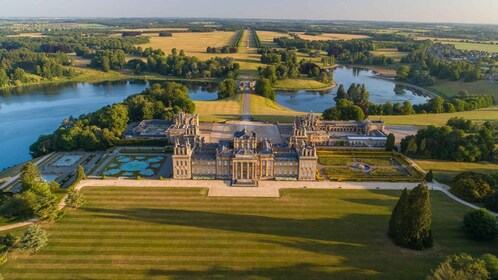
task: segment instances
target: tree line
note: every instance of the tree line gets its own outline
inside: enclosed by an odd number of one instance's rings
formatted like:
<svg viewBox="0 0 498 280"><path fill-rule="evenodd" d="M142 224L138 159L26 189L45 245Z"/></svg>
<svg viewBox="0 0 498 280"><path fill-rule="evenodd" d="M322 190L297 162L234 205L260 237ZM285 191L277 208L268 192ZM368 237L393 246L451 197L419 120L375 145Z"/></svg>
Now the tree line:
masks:
<svg viewBox="0 0 498 280"><path fill-rule="evenodd" d="M237 77L240 69L240 65L234 62L234 58L222 58L218 57L212 58L206 61L202 61L196 57L192 56L187 56L183 50L178 51L175 47L167 57L163 52L152 52L147 58L147 62L145 62L140 59L133 59L127 62L126 67L133 70L137 73L145 72L143 71L158 73L162 75L173 76L185 78L220 78L224 77L233 78Z"/></svg>
<svg viewBox="0 0 498 280"><path fill-rule="evenodd" d="M494 135L497 130L497 123L487 122L472 129L462 129L461 123L467 121L459 119L451 119L447 125L441 127L429 126L418 131L416 135L404 137L401 142L401 152L407 155L425 158L448 160L464 162L490 161L495 159L496 151Z"/></svg>

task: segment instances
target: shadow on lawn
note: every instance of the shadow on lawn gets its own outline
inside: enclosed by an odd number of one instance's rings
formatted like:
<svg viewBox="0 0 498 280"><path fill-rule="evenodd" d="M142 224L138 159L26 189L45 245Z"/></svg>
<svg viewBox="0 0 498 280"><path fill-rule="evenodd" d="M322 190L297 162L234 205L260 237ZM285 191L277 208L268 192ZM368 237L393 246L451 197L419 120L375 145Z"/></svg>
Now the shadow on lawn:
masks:
<svg viewBox="0 0 498 280"><path fill-rule="evenodd" d="M382 215L366 215L358 214L337 218L305 219L298 219L280 218L242 214L218 213L198 211L173 209L157 209L145 208L123 209L113 209L91 208L86 207L82 210L96 213L101 217L112 219L117 219L147 222L168 225L185 226L210 229L248 233L272 235L276 236L311 239L322 241L340 240L346 243L363 243L365 240L351 233L359 232L365 227L361 224L367 223L371 224L372 220L380 221L384 220L388 221L388 216Z"/></svg>
<svg viewBox="0 0 498 280"><path fill-rule="evenodd" d="M330 271L333 267L322 265L316 265L304 263L300 263L291 266L266 267L247 269L239 269L217 266L213 266L206 270L169 270L151 269L148 274L151 278L156 277L166 277L169 279L256 279L260 278L265 279L333 279L337 277L348 279L364 279L369 276L374 276L371 278L377 278L380 276L370 273L368 276L367 273L358 272L349 269L341 271Z"/></svg>

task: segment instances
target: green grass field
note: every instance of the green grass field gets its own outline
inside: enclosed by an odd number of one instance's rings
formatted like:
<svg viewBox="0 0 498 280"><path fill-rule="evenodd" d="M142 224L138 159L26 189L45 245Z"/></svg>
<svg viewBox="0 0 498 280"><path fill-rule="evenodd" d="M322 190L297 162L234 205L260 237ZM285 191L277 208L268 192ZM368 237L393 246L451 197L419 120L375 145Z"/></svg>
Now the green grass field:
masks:
<svg viewBox="0 0 498 280"><path fill-rule="evenodd" d="M372 52L374 55L378 55L378 56L382 55L393 58L395 62L399 62L400 61L402 57L406 56L409 53L407 52L401 52L399 51L395 48L385 48L381 49L378 49Z"/></svg>
<svg viewBox="0 0 498 280"><path fill-rule="evenodd" d="M98 188L83 189L89 201L82 209L69 211L62 220L52 225L44 225L49 234L49 245L34 255L12 255L1 271L5 279L258 279L423 279L447 255L462 252L478 255L488 252L498 254L498 240L487 244L467 240L460 229L462 216L468 209L439 193L431 193L435 245L433 249L422 251L413 251L396 247L386 236L389 215L400 193L396 191L338 190L285 190L281 198L207 198L203 189L132 188Z"/></svg>
<svg viewBox="0 0 498 280"><path fill-rule="evenodd" d="M445 98L450 98L455 96L461 91L466 90L469 94L484 95L493 95L496 101L498 101L498 83L496 82L484 80L468 83L461 81L456 81L440 80L434 85L426 88L434 92Z"/></svg>
<svg viewBox="0 0 498 280"><path fill-rule="evenodd" d="M274 89L279 90L295 90L302 89L315 90L331 88L332 84L323 83L313 79L303 77L298 79L293 79L279 80L275 83L274 88Z"/></svg>
<svg viewBox="0 0 498 280"><path fill-rule="evenodd" d="M291 122L294 116L302 114L302 113L294 111L280 105L276 102L271 100L255 94L250 94L250 107L251 115L252 119L256 121L279 122Z"/></svg>
<svg viewBox="0 0 498 280"><path fill-rule="evenodd" d="M206 122L217 122L231 120L239 120L242 112L242 95L238 94L238 95L221 100L207 101L193 101L196 105L196 109L195 113L200 115L201 121Z"/></svg>
<svg viewBox="0 0 498 280"><path fill-rule="evenodd" d="M374 116L376 115L369 116L369 119L375 120L380 119L384 120L387 125L414 125L421 126L432 125L441 126L447 123L448 120L453 117L462 117L466 119L477 121L496 121L498 118L498 106L493 107L480 109L472 111L452 113L434 114L424 114L408 115L386 116Z"/></svg>
<svg viewBox="0 0 498 280"><path fill-rule="evenodd" d="M433 169L434 175L436 180L446 184L449 184L455 176L462 172L467 171L471 171L483 173L488 174L498 174L498 164L494 163L484 162L473 163L465 162L454 162L439 160L423 159L425 160L414 160L418 165L426 171Z"/></svg>
<svg viewBox="0 0 498 280"><path fill-rule="evenodd" d="M457 49L468 50L473 50L491 52L498 52L498 44L484 44L472 42L444 42L446 43L455 45L456 50Z"/></svg>

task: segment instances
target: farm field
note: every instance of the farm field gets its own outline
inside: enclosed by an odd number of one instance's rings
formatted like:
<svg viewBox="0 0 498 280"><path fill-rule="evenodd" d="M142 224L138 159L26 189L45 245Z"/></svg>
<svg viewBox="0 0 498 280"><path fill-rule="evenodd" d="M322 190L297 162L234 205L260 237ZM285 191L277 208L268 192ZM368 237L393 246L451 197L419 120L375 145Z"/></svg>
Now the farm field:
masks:
<svg viewBox="0 0 498 280"><path fill-rule="evenodd" d="M238 53L224 54L213 54L205 52L208 46L215 47L220 47L231 44L235 38L236 32L196 32L174 33L173 37L164 37L152 36L150 43L142 45L142 48L151 47L155 49L161 48L167 54L171 53L171 49L184 50L186 55L195 56L202 60L205 60L216 57L232 57L239 63L241 68L240 73L241 77L257 77L257 71L258 66L262 66L260 62L260 56L257 52L254 39L250 31L245 30L242 36L241 42Z"/></svg>
<svg viewBox="0 0 498 280"><path fill-rule="evenodd" d="M274 37L275 38L282 37L290 37L288 34L284 33L277 32L271 31L256 31L259 38L262 44L265 46L277 48L278 46L277 44L273 42Z"/></svg>
<svg viewBox="0 0 498 280"><path fill-rule="evenodd" d="M230 97L222 100L206 101L194 101L196 108L195 113L200 115L200 120L204 122L216 122L230 120L239 120L242 112L242 105L243 99L241 94L237 94L236 96Z"/></svg>
<svg viewBox="0 0 498 280"><path fill-rule="evenodd" d="M485 253L497 253L497 241L487 244L467 240L460 229L462 216L468 209L438 192L431 192L435 248L423 251L414 251L398 248L386 236L389 216L399 196L399 191L341 190L283 190L281 198L207 198L205 189L145 188L111 188L93 187L82 190L88 201L84 208L69 211L60 222L43 226L49 233L49 245L36 254L28 255L22 254L12 255L1 270L5 279L165 279L213 279L222 276L233 279L422 279L448 255L463 252L478 255Z"/></svg>
<svg viewBox="0 0 498 280"><path fill-rule="evenodd" d="M450 98L456 96L459 92L464 90L471 94L475 94L479 95L483 94L492 95L494 96L495 100L498 100L498 82L484 80L473 82L468 83L461 81L456 81L438 80L436 84L432 86L424 87L440 95L445 98Z"/></svg>
<svg viewBox="0 0 498 280"><path fill-rule="evenodd" d="M498 52L498 41L476 42L462 42L462 39L446 38L421 37L417 37L418 40L431 40L438 43L449 44L453 44L456 49L467 50L473 50L491 52Z"/></svg>
<svg viewBox="0 0 498 280"><path fill-rule="evenodd" d="M462 117L466 119L477 121L496 121L498 118L498 106L494 106L496 107L485 108L472 111L460 112L453 113L433 114L400 115L392 116L377 116L375 115L369 116L369 119L375 120L376 119L381 119L385 121L386 125L408 125L425 126L430 125L441 126L447 123L448 120L453 117Z"/></svg>
<svg viewBox="0 0 498 280"><path fill-rule="evenodd" d="M455 176L462 172L467 171L471 171L483 173L488 174L498 174L498 164L494 163L484 162L475 163L465 162L456 162L440 160L434 160L430 159L418 160L414 159L415 162L422 168L428 172L432 168L436 180L446 184L449 184Z"/></svg>
<svg viewBox="0 0 498 280"><path fill-rule="evenodd" d="M400 62L401 58L407 55L409 53L405 52L401 52L394 48L386 48L382 49L378 49L374 51L372 51L373 54L378 56L382 55L393 58L395 62Z"/></svg>
<svg viewBox="0 0 498 280"><path fill-rule="evenodd" d="M325 40L323 41L330 40L345 40L360 39L364 39L369 38L369 36L363 35L349 34L329 33L324 33L320 35L312 36L314 35L304 35L304 32L294 32L299 35L299 37L305 40L311 40L309 41L318 40Z"/></svg>
<svg viewBox="0 0 498 280"><path fill-rule="evenodd" d="M196 32L174 33L172 37L168 37L150 36L150 43L141 45L144 49L151 46L154 49L162 49L166 54L170 54L172 49L175 48L179 51L184 49L186 55L195 56L203 60L206 60L215 56L218 54L210 54L205 51L208 46L215 47L220 47L231 44L236 32L224 32L219 31L215 32ZM218 56L222 56L220 53Z"/></svg>

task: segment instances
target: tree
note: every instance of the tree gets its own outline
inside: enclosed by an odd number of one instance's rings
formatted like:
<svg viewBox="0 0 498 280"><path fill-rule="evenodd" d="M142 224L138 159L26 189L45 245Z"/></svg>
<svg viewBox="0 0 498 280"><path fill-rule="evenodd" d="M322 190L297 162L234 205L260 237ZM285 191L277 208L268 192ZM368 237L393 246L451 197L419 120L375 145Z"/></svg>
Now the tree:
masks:
<svg viewBox="0 0 498 280"><path fill-rule="evenodd" d="M6 69L0 68L0 87L2 87L8 85L9 81L9 78L5 70Z"/></svg>
<svg viewBox="0 0 498 280"><path fill-rule="evenodd" d="M402 115L409 115L414 114L416 113L411 104L410 101L407 100L403 102L403 105L401 111Z"/></svg>
<svg viewBox="0 0 498 280"><path fill-rule="evenodd" d="M478 209L466 213L463 220L463 228L466 234L471 238L478 241L486 241L493 240L498 234L498 229L495 216L486 209Z"/></svg>
<svg viewBox="0 0 498 280"><path fill-rule="evenodd" d="M52 193L48 184L41 182L37 182L32 184L29 189L19 195L27 204L32 213L40 218L40 219L45 220L54 221L57 217L58 212L57 204L57 200L56 196Z"/></svg>
<svg viewBox="0 0 498 280"><path fill-rule="evenodd" d="M348 97L343 85L344 84L340 84L340 85L337 92L336 97L334 98L337 103L337 100L342 99L347 99Z"/></svg>
<svg viewBox="0 0 498 280"><path fill-rule="evenodd" d="M78 165L77 169L76 182L78 182L82 180L85 180L86 178L86 176L84 168L82 165Z"/></svg>
<svg viewBox="0 0 498 280"><path fill-rule="evenodd" d="M387 138L385 150L388 151L392 151L394 150L395 142L395 137L393 133L390 133Z"/></svg>
<svg viewBox="0 0 498 280"><path fill-rule="evenodd" d="M409 191L405 188L402 193L394 209L393 209L389 223L388 235L392 238L395 239L397 235L398 236L400 229L402 223L404 219L403 215L407 213L408 201L409 196L408 192Z"/></svg>
<svg viewBox="0 0 498 280"><path fill-rule="evenodd" d="M494 211L498 211L498 193L496 190L494 193L487 197L485 201L485 205L488 210Z"/></svg>
<svg viewBox="0 0 498 280"><path fill-rule="evenodd" d="M494 255L488 254L484 254L479 258L485 262L486 266L487 269L490 274L492 280L498 280L498 257L497 257Z"/></svg>
<svg viewBox="0 0 498 280"><path fill-rule="evenodd" d="M485 180L475 177L463 177L458 179L452 183L451 188L452 193L465 200L472 202L481 202L494 192L489 184Z"/></svg>
<svg viewBox="0 0 498 280"><path fill-rule="evenodd" d="M406 153L410 155L412 155L416 154L418 148L417 147L416 139L415 138L411 138L408 143L408 145L406 149Z"/></svg>
<svg viewBox="0 0 498 280"><path fill-rule="evenodd" d="M236 94L238 89L237 88L236 81L233 79L229 78L222 81L219 86L218 97L218 99L222 99L233 96Z"/></svg>
<svg viewBox="0 0 498 280"><path fill-rule="evenodd" d="M389 230L389 234L398 246L419 250L426 248L432 247L432 238L431 227L432 217L429 194L429 191L426 184L420 184L410 192L407 200L405 192L403 193L391 217Z"/></svg>
<svg viewBox="0 0 498 280"><path fill-rule="evenodd" d="M28 190L32 184L36 182L41 182L42 178L41 174L37 166L31 162L29 162L22 168L20 177L22 185L21 190L22 192Z"/></svg>
<svg viewBox="0 0 498 280"><path fill-rule="evenodd" d="M439 265L427 279L430 280L485 280L489 279L490 275L486 267L486 263L482 260L478 259L472 257L467 254L459 254L447 258L446 260Z"/></svg>
<svg viewBox="0 0 498 280"><path fill-rule="evenodd" d="M426 173L425 180L428 182L432 182L433 180L433 171L431 168L427 174Z"/></svg>
<svg viewBox="0 0 498 280"><path fill-rule="evenodd" d="M71 188L68 192L65 200L65 204L70 207L74 208L78 208L82 206L86 201L85 197L83 195L80 191L73 188Z"/></svg>
<svg viewBox="0 0 498 280"><path fill-rule="evenodd" d="M266 78L261 78L257 80L255 90L256 94L268 98L272 100L275 100L276 96L275 97L275 92L272 87L270 80Z"/></svg>
<svg viewBox="0 0 498 280"><path fill-rule="evenodd" d="M32 223L24 233L20 240L19 245L19 249L30 252L35 252L48 244L48 238L46 232L37 225Z"/></svg>

